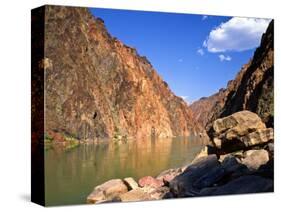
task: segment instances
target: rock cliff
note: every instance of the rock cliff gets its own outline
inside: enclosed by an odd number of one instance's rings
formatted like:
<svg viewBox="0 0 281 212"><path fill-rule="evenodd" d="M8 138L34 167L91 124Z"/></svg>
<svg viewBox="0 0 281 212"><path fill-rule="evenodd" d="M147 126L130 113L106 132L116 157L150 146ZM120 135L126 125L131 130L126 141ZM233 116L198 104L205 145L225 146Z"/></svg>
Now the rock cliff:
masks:
<svg viewBox="0 0 281 212"><path fill-rule="evenodd" d="M45 73L45 97L46 103L45 107L46 127L47 132L63 133L84 140L90 140L98 138L122 138L150 136L162 137L179 136L187 136L197 132L201 129L194 119L191 111L185 102L170 90L168 85L158 74L146 57L139 55L136 49L127 46L117 39L111 36L106 29L103 20L92 16L86 8L79 8L46 6L45 15L45 56L39 63Z"/></svg>
<svg viewBox="0 0 281 212"><path fill-rule="evenodd" d="M202 123L208 129L216 119L224 117L243 110L248 110L257 113L262 119L268 127L273 127L273 120L274 116L273 112L274 88L273 84L274 54L273 36L274 26L273 21L271 21L266 32L262 36L260 45L256 50L252 59L245 65L242 68L238 73L234 80L229 81L225 90L221 90L210 97L198 100L190 106L196 115L198 121Z"/></svg>
<svg viewBox="0 0 281 212"><path fill-rule="evenodd" d="M223 102L225 95L225 89L222 88L216 93L211 96L207 97L203 97L191 104L190 107L193 112L194 117L196 121L201 124L201 126L205 127L208 122L209 119L210 121L212 114L212 109L219 106L219 105L223 104Z"/></svg>

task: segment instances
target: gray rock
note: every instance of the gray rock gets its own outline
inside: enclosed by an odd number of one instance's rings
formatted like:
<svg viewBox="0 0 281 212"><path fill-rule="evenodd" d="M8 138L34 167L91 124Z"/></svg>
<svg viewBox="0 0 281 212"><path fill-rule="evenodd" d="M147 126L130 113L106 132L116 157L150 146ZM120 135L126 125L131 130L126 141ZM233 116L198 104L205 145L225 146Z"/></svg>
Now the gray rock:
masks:
<svg viewBox="0 0 281 212"><path fill-rule="evenodd" d="M268 143L268 151L272 153L274 152L274 143Z"/></svg>
<svg viewBox="0 0 281 212"><path fill-rule="evenodd" d="M241 151L238 151L222 155L219 156L219 161L222 162L223 162L223 160L227 157L231 156L236 158L236 160L240 161L240 158L244 157L243 156L243 152L244 154L243 150L239 150Z"/></svg>
<svg viewBox="0 0 281 212"><path fill-rule="evenodd" d="M268 150L270 159L273 159L274 157L274 143L272 142L273 143L268 143L266 149Z"/></svg>
<svg viewBox="0 0 281 212"><path fill-rule="evenodd" d="M224 177L226 173L223 167L221 166L216 166L210 170L193 183L193 186L197 189L201 190L203 188L212 186Z"/></svg>
<svg viewBox="0 0 281 212"><path fill-rule="evenodd" d="M235 171L239 168L240 168L242 164L240 163L239 159L238 159L234 156L230 154L225 157L224 158L221 164L223 168L224 168L227 173L231 173Z"/></svg>
<svg viewBox="0 0 281 212"><path fill-rule="evenodd" d="M170 183L169 187L174 196L178 197L195 196L196 196L198 191L193 187L193 183L198 179L206 174L215 167L220 166L220 164L217 159L216 155L210 155L195 163L187 167L184 172L173 179Z"/></svg>
<svg viewBox="0 0 281 212"><path fill-rule="evenodd" d="M259 192L269 192L273 191L273 182L271 179L267 179L262 177L252 175L249 176L243 176L232 181L222 186L211 188L202 189L200 192L201 197L202 196L211 195L218 195L237 194L257 193Z"/></svg>
<svg viewBox="0 0 281 212"><path fill-rule="evenodd" d="M262 149L263 150L250 150L245 152L245 157L246 158L242 159L242 164L246 165L250 170L256 170L262 165L266 164L269 160L269 155L267 151Z"/></svg>
<svg viewBox="0 0 281 212"><path fill-rule="evenodd" d="M232 180L242 176L251 174L251 171L245 165L241 163L241 160L234 156L235 155L230 154L225 157L221 164L225 171L228 176L229 180Z"/></svg>

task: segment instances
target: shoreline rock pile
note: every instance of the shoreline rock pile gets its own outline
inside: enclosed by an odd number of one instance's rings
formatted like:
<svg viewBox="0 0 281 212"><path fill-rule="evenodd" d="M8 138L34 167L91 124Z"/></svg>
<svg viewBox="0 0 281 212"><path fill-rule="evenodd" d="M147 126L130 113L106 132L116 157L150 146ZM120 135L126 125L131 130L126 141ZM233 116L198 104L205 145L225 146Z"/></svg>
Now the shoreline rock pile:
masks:
<svg viewBox="0 0 281 212"><path fill-rule="evenodd" d="M229 116L216 120L208 132L210 139L210 144L205 146L202 150L189 165L179 168L166 170L159 174L156 178L148 176L139 179L138 184L133 178L117 179L111 180L95 188L93 192L87 198L87 203L120 202L154 200L172 198L220 195L253 193L264 192L272 192L274 187L273 182L273 174L274 140L272 128L267 128L258 115L249 111L240 111Z"/></svg>
<svg viewBox="0 0 281 212"><path fill-rule="evenodd" d="M274 140L272 128L267 128L258 115L252 112L244 110L217 120L213 123L212 127L208 132L210 139L210 144L206 146L196 157L183 173L176 177L170 184L170 189L175 197L202 196L252 193L273 191L273 162Z"/></svg>

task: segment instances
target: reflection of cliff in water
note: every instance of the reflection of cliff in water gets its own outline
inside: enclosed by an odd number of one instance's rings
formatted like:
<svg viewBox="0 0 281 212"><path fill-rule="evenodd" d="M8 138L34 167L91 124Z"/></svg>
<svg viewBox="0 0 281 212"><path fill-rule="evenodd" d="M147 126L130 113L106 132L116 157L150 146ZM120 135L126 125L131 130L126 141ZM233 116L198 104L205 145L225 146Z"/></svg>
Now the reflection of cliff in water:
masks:
<svg viewBox="0 0 281 212"><path fill-rule="evenodd" d="M143 176L149 175L154 176L166 169L180 166L191 161L200 150L203 141L197 137L190 137L188 138L177 138L153 139L134 141L125 143L111 142L105 142L98 144L86 144L81 145L77 148L67 152L60 152L52 150L47 151L45 158L46 165L45 169L46 177L46 199L47 203L52 204L84 203L87 194L92 190L94 186L98 185L108 180L116 178L123 178L131 176L137 179Z"/></svg>

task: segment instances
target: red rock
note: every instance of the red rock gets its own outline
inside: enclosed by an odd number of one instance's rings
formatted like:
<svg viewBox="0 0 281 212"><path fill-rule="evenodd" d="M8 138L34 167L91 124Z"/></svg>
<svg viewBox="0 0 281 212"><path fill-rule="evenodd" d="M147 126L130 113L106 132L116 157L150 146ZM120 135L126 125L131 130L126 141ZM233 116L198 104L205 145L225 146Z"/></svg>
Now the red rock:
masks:
<svg viewBox="0 0 281 212"><path fill-rule="evenodd" d="M128 137L145 137L153 135L157 137L188 136L193 133L198 133L202 128L194 121L192 113L185 101L174 94L145 57L139 55L136 49L127 46L109 34L103 22L92 15L87 8L75 8L52 6L45 6L45 56L40 62L40 66L44 66L45 73L46 119L46 131L55 130L65 132L83 140L93 140L97 138L113 138L120 139Z"/></svg>
<svg viewBox="0 0 281 212"><path fill-rule="evenodd" d="M165 183L165 182L169 183L171 181L177 176L182 173L181 169L180 168L178 169L172 169L166 170L162 172L158 175L156 179L161 180Z"/></svg>
<svg viewBox="0 0 281 212"><path fill-rule="evenodd" d="M163 186L164 184L162 180L156 179L150 176L144 176L146 177L142 177L141 180L140 178L138 182L140 187L150 186L151 187L157 188Z"/></svg>

